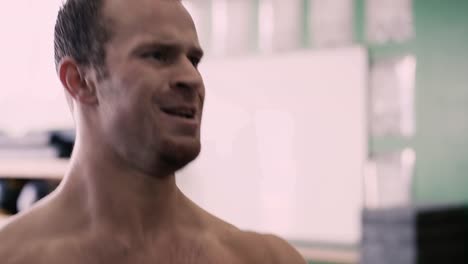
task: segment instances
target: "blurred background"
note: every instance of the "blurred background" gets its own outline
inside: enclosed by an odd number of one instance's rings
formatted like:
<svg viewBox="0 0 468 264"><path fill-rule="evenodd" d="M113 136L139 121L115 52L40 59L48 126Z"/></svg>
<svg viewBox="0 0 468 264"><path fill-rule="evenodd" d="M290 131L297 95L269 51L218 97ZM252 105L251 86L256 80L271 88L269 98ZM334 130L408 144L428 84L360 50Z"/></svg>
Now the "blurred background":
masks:
<svg viewBox="0 0 468 264"><path fill-rule="evenodd" d="M186 194L206 209L242 228L263 232L274 232L288 239L313 263L427 263L428 255L437 260L450 258L457 263L466 263L467 242L468 156L468 0L182 0L195 20L201 43L207 54L200 67L206 83L207 99L202 130L203 149L200 158L178 174L179 185ZM9 2L0 12L1 59L0 120L0 205L5 216L24 210L52 191L63 177L74 142L73 123L66 104L63 90L56 77L53 61L53 28L61 0ZM438 253L433 250L442 244L454 245ZM452 233L440 236L443 231L449 229Z"/></svg>

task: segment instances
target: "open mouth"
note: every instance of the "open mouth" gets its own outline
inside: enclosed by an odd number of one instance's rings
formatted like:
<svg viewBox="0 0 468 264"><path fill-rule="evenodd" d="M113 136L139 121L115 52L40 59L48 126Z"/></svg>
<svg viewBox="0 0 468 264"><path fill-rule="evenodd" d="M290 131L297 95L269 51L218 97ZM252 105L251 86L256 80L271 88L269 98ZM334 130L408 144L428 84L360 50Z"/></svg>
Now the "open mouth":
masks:
<svg viewBox="0 0 468 264"><path fill-rule="evenodd" d="M191 108L188 108L181 107L177 108L167 108L161 109L163 112L169 115L176 116L181 118L190 119L194 119L195 117L196 112L195 109Z"/></svg>

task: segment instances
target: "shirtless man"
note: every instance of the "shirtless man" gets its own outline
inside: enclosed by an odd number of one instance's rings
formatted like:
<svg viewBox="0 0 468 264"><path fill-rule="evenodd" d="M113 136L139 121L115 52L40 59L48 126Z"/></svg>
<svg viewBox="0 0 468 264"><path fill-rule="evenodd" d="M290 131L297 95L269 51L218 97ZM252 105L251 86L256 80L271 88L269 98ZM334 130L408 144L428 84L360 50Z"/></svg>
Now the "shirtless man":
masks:
<svg viewBox="0 0 468 264"><path fill-rule="evenodd" d="M200 151L200 125L205 92L203 82L197 67L202 55L193 21L179 0L68 0L58 15L55 36L55 51L58 76L65 90L76 125L77 139L69 170L58 189L27 212L16 216L0 232L0 263L5 264L99 264L103 263L126 264L304 264L305 260L285 241L275 236L242 231L204 211L188 199L176 186L174 173L196 158Z"/></svg>

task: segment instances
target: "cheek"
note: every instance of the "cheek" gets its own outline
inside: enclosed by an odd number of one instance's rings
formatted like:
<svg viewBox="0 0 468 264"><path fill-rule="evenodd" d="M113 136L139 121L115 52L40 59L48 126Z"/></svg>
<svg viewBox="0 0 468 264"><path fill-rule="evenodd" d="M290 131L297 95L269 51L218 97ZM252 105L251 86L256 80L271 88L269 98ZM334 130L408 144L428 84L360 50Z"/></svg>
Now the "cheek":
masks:
<svg viewBox="0 0 468 264"><path fill-rule="evenodd" d="M151 97L151 92L152 90L150 82L147 81L143 74L138 74L138 71L135 66L134 69L131 69L124 72L120 72L118 76L122 77L116 80L115 80L112 88L113 92L111 95L113 97L112 100L121 110L130 114L135 111L137 111L143 107L147 107Z"/></svg>
<svg viewBox="0 0 468 264"><path fill-rule="evenodd" d="M159 105L164 103L164 92L165 90L163 72L156 73L144 67L129 64L127 69L120 71L112 76L116 76L108 90L108 93L104 95L109 107L107 112L111 111L113 113L106 113L112 117L111 126L122 131L120 133L130 134L143 136L149 130L155 130L155 121L159 118L156 109ZM155 133L155 131L150 131L150 133Z"/></svg>
<svg viewBox="0 0 468 264"><path fill-rule="evenodd" d="M125 97L121 98L122 102L116 114L118 125L121 129L130 132L136 136L146 130L145 127L148 126L148 121L152 118L154 114L154 110L152 107L151 102L148 98L148 96L141 96L137 94L129 94Z"/></svg>
<svg viewBox="0 0 468 264"><path fill-rule="evenodd" d="M107 126L108 133L107 134L111 139L112 143L119 151L123 155L127 156L128 158L137 157L139 152L141 151L141 147L149 144L154 141L153 136L158 133L154 126L154 110L149 108L149 104L147 102L143 102L134 96L133 98L127 97L124 104L120 104L111 115L112 116Z"/></svg>
<svg viewBox="0 0 468 264"><path fill-rule="evenodd" d="M102 95L102 108L103 116L101 121L105 123L109 133L122 133L127 134L136 132L132 132L133 129L141 129L141 124L146 115L150 114L151 110L147 108L151 107L147 94L144 93L144 89L140 89L139 83L121 82L114 82L114 84L111 88L106 90Z"/></svg>

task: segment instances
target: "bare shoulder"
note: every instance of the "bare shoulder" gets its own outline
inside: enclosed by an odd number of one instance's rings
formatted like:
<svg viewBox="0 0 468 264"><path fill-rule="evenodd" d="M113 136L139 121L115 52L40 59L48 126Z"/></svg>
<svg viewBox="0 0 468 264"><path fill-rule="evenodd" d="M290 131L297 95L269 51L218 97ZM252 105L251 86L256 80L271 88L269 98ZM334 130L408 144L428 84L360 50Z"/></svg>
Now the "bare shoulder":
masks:
<svg viewBox="0 0 468 264"><path fill-rule="evenodd" d="M39 237L31 236L23 218L11 220L0 228L0 255L1 263L10 264L37 263L41 263L40 257L44 256L44 251L40 248L45 245L39 239Z"/></svg>
<svg viewBox="0 0 468 264"><path fill-rule="evenodd" d="M305 260L298 251L285 240L275 235L252 232L241 230L234 226L213 216L210 216L210 226L215 227L215 232L221 244L225 247L240 259L242 263L258 263L281 264L306 264Z"/></svg>
<svg viewBox="0 0 468 264"><path fill-rule="evenodd" d="M16 215L9 218L0 228L0 244L2 245L6 242L13 243L17 241L25 242L33 239L42 235L46 232L46 228L45 223L51 223L52 221L46 216L48 213L46 208L42 208L38 207L33 209Z"/></svg>
<svg viewBox="0 0 468 264"><path fill-rule="evenodd" d="M306 264L305 260L298 251L285 240L277 236L269 234L263 234L252 232L244 231L237 229L231 229L230 232L229 238L226 239L229 246L238 256L242 256L243 263L259 263L282 264Z"/></svg>
<svg viewBox="0 0 468 264"><path fill-rule="evenodd" d="M306 262L300 253L291 245L285 240L277 236L268 234L270 235L263 235L268 251L270 251L273 258L273 263L281 264L285 263L292 264L305 264Z"/></svg>
<svg viewBox="0 0 468 264"><path fill-rule="evenodd" d="M1 263L9 264L44 263L48 263L45 258L51 251L53 245L57 244L57 237L54 231L58 225L48 206L41 206L32 209L24 213L21 213L13 217L0 227L0 255Z"/></svg>

